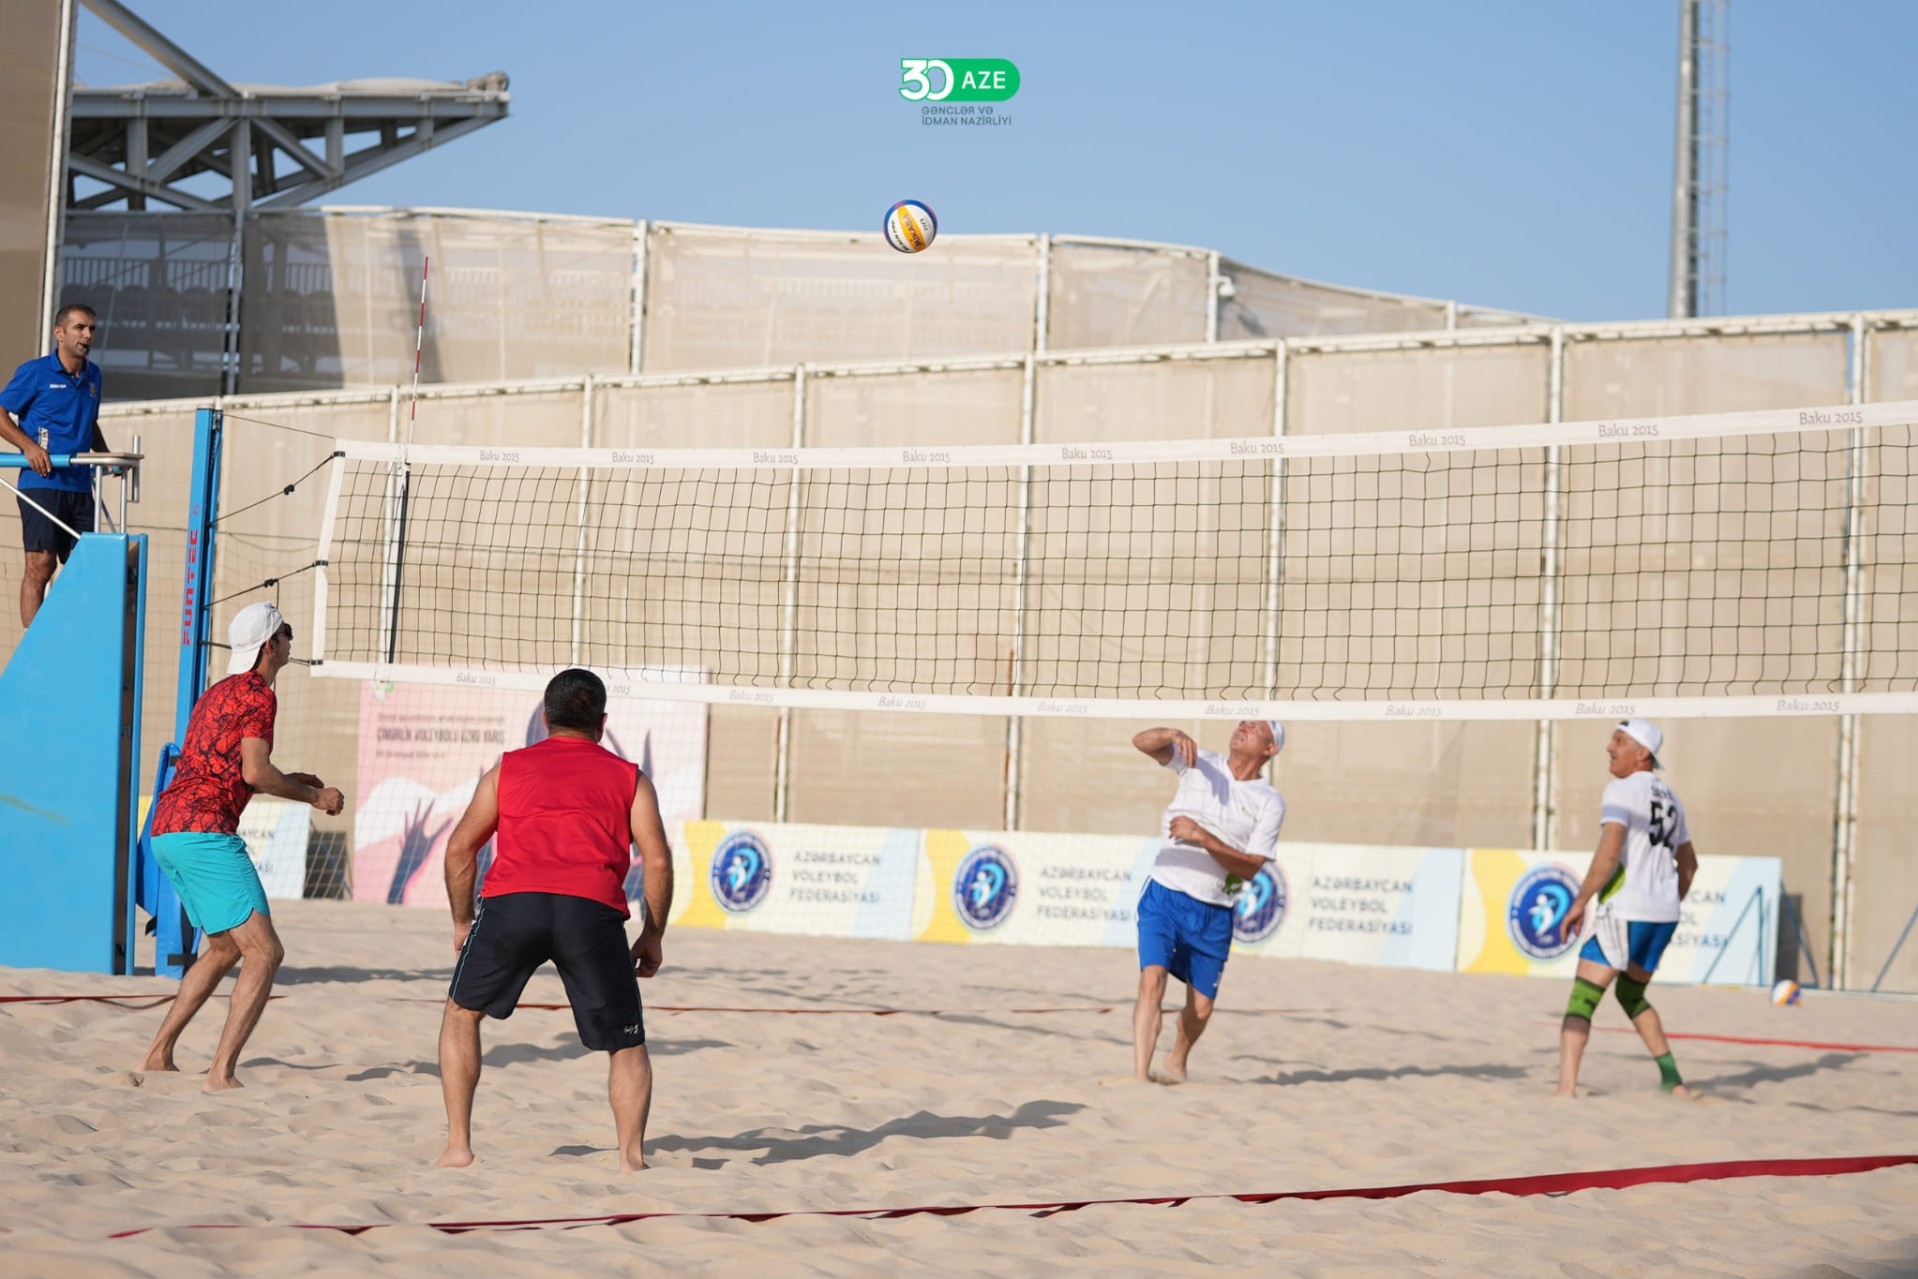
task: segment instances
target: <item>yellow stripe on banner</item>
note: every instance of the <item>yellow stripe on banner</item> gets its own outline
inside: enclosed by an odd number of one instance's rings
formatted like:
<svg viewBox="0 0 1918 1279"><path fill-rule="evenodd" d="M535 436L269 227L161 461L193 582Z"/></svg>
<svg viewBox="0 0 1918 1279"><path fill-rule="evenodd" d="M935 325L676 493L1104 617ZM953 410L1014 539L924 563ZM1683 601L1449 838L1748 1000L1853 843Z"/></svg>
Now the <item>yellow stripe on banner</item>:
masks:
<svg viewBox="0 0 1918 1279"><path fill-rule="evenodd" d="M676 927L725 928L730 917L713 896L710 885L711 869L714 855L727 830L725 823L704 820L683 822L685 848L690 861L690 884L679 886L687 905L675 920Z"/></svg>
<svg viewBox="0 0 1918 1279"><path fill-rule="evenodd" d="M1524 975L1532 970L1532 962L1511 943L1507 923L1507 912L1511 892L1526 869L1525 859L1514 849L1472 849L1468 855L1468 881L1461 898L1466 911L1475 906L1482 912L1477 937L1469 937L1463 919L1459 939L1459 967L1462 971L1504 973Z"/></svg>
<svg viewBox="0 0 1918 1279"><path fill-rule="evenodd" d="M922 869L933 892L930 921L917 935L916 940L965 943L972 940L973 934L960 919L953 904L953 882L960 865L973 845L964 832L953 830L928 830L924 832Z"/></svg>

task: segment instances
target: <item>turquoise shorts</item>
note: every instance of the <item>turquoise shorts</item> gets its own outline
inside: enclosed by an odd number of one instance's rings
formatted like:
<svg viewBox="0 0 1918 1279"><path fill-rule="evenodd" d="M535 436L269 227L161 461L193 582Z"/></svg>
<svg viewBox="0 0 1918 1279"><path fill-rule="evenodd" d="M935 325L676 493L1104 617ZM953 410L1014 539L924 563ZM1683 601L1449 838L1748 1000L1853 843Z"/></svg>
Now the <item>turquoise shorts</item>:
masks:
<svg viewBox="0 0 1918 1279"><path fill-rule="evenodd" d="M263 885L241 838L237 834L185 832L154 836L151 841L154 856L174 887L193 926L207 933L220 933L241 925L255 912L267 917L271 914Z"/></svg>

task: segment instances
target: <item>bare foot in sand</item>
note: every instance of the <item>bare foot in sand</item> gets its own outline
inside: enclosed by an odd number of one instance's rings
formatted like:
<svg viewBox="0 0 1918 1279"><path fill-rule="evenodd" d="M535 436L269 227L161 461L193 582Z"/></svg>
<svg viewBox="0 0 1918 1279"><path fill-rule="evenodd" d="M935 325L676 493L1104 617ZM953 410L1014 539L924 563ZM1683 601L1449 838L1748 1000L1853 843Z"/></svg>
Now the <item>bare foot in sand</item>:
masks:
<svg viewBox="0 0 1918 1279"><path fill-rule="evenodd" d="M474 1161L474 1156L470 1146L457 1147L449 1145L435 1161L434 1166L444 1168L456 1168L470 1166Z"/></svg>
<svg viewBox="0 0 1918 1279"><path fill-rule="evenodd" d="M226 1091L241 1089L244 1085L232 1074L217 1077L210 1072L202 1086L202 1092L209 1094L214 1094Z"/></svg>
<svg viewBox="0 0 1918 1279"><path fill-rule="evenodd" d="M648 1166L641 1151L636 1149L629 1152L623 1152L618 1170L622 1173L628 1173L645 1170Z"/></svg>
<svg viewBox="0 0 1918 1279"><path fill-rule="evenodd" d="M1686 1100L1697 1100L1698 1098L1687 1086L1681 1083L1674 1086L1668 1090L1668 1095L1675 1099Z"/></svg>
<svg viewBox="0 0 1918 1279"><path fill-rule="evenodd" d="M1155 1081L1149 1078L1142 1078L1136 1075L1126 1075L1128 1076L1111 1077L1098 1080L1099 1085L1105 1087L1127 1087L1147 1085Z"/></svg>
<svg viewBox="0 0 1918 1279"><path fill-rule="evenodd" d="M170 1052L161 1054L150 1051L141 1064L135 1068L137 1072L152 1073L177 1072L178 1068Z"/></svg>

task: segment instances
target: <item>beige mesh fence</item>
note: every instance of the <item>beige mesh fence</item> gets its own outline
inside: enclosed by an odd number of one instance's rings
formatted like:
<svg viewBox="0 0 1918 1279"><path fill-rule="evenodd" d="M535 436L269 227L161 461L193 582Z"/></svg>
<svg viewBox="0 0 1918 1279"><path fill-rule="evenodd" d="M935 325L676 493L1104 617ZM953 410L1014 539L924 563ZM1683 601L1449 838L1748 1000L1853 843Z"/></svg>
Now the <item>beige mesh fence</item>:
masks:
<svg viewBox="0 0 1918 1279"><path fill-rule="evenodd" d="M67 218L61 260L64 294L99 306L104 321L97 355L110 371L110 399L268 392L395 384L412 376L422 269L431 258L428 322L420 363L424 382L451 383L765 367L778 364L959 359L1019 352L1529 323L1531 318L1492 309L1307 282L1228 262L1212 277L1217 256L1202 248L1069 237L942 235L932 252L907 256L887 249L880 233L788 231L524 214L345 207L226 215L73 211Z"/></svg>
<svg viewBox="0 0 1918 1279"><path fill-rule="evenodd" d="M993 354L1030 347L1034 315L1035 241L1018 237L944 237L935 252L907 256L888 250L879 232L833 235L674 226L653 226L648 237L643 368L650 371L747 367L813 361L901 360L940 356Z"/></svg>
<svg viewBox="0 0 1918 1279"><path fill-rule="evenodd" d="M1052 349L1144 346L1207 340L1211 295L1208 256L1202 253L1055 240L1050 250L1048 346Z"/></svg>
<svg viewBox="0 0 1918 1279"><path fill-rule="evenodd" d="M1231 284L1222 291L1218 322L1219 340L1262 340L1280 337L1443 329L1451 327L1452 308L1444 302L1356 290L1278 275L1229 260L1220 262L1221 276Z"/></svg>

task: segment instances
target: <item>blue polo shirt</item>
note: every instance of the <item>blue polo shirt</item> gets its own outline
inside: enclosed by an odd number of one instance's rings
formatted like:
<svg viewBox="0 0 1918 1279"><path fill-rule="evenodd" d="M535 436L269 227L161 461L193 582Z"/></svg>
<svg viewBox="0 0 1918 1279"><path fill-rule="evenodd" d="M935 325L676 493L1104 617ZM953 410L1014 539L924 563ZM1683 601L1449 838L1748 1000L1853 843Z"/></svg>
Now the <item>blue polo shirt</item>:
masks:
<svg viewBox="0 0 1918 1279"><path fill-rule="evenodd" d="M100 366L88 360L79 374L68 374L56 352L21 364L0 396L0 407L14 415L23 431L54 455L90 451L100 407L102 380ZM55 470L44 479L28 467L18 481L18 487L90 492L92 467L72 467Z"/></svg>

